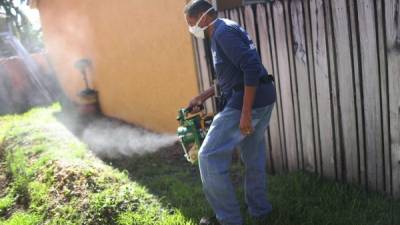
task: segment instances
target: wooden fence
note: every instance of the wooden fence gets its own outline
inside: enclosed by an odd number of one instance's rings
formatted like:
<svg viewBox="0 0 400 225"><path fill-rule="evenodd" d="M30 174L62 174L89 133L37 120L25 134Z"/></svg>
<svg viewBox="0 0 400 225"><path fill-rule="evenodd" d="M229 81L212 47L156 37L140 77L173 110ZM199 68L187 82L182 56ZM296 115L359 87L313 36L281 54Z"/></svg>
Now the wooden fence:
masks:
<svg viewBox="0 0 400 225"><path fill-rule="evenodd" d="M269 145L269 171L276 172L306 170L328 178L360 185L372 191L378 191L400 197L400 0L277 0L272 3L260 3L220 12L220 17L226 17L236 21L244 27L255 41L265 66L275 76L278 95L278 99L269 129L266 135ZM204 90L211 85L213 69L207 42L194 40L198 69L200 90ZM207 102L207 108L212 111L213 103Z"/></svg>

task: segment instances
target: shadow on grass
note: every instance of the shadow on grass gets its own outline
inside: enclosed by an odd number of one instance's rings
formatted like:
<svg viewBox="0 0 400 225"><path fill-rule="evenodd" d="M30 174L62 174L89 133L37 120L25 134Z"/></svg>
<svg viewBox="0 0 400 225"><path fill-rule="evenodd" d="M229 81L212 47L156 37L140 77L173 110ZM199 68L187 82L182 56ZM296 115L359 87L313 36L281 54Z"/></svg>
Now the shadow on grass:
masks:
<svg viewBox="0 0 400 225"><path fill-rule="evenodd" d="M197 166L189 164L183 157L179 145L175 145L164 149L156 153L143 156L136 156L127 158L110 160L102 159L107 163L118 169L128 171L130 179L135 182L139 183L144 186L153 194L159 197L164 205L169 208L174 208L178 210L188 219L197 224L201 217L205 215L212 215L212 212L207 203L204 197L202 190L201 182Z"/></svg>

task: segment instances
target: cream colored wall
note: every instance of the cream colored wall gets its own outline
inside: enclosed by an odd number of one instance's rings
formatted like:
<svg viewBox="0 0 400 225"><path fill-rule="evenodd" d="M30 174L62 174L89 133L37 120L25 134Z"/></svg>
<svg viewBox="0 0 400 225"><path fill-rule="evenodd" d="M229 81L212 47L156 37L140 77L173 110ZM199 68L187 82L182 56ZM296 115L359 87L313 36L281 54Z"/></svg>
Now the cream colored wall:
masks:
<svg viewBox="0 0 400 225"><path fill-rule="evenodd" d="M73 65L76 60L86 57L90 58L94 64L93 77L93 84L100 94L101 108L106 115L144 126L157 131L174 132L177 124L175 120L177 110L181 107L185 106L192 96L196 95L198 91L191 41L183 15L183 8L185 0L178 1L174 0L152 1L146 0L120 0L111 2L104 0L39 0L38 5L41 15L46 46L53 61L63 87L71 98L77 101L76 93L83 88L83 81Z"/></svg>

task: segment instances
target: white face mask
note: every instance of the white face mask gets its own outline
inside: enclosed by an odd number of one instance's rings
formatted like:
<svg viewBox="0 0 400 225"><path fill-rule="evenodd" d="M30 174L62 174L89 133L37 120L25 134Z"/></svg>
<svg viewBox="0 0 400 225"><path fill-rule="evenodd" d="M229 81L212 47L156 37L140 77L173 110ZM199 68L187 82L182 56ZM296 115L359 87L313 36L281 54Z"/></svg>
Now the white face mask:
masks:
<svg viewBox="0 0 400 225"><path fill-rule="evenodd" d="M207 26L202 28L198 26L200 25L199 24L202 20L204 16L208 14L208 12L214 9L212 7L209 9L202 15L194 26L189 26L189 32L193 34L194 36L198 38L203 39L205 38L205 30L216 22L216 19Z"/></svg>

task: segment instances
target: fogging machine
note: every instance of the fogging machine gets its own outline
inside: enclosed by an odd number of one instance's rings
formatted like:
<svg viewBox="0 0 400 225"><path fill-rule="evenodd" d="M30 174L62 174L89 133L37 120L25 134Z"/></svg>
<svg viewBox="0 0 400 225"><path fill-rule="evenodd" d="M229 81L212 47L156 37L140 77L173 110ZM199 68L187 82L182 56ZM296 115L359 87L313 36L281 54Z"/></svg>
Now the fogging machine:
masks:
<svg viewBox="0 0 400 225"><path fill-rule="evenodd" d="M209 114L205 113L204 107L201 105L201 111L197 113L192 113L192 108L185 108L178 111L177 121L179 122L179 126L177 130L177 134L183 149L185 158L190 162L193 163L197 162L198 156L197 156L202 143L205 138L213 120L214 114Z"/></svg>

